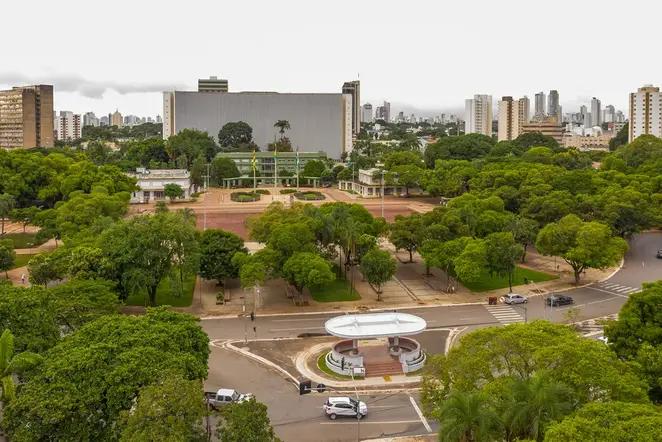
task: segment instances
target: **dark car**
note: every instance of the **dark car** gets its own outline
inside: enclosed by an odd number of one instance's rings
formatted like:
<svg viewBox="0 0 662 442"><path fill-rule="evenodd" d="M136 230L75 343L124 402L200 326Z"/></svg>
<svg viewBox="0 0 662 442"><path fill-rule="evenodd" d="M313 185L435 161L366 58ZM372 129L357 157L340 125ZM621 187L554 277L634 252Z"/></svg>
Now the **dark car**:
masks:
<svg viewBox="0 0 662 442"><path fill-rule="evenodd" d="M662 249L660 249L659 251L658 249L656 256L658 259L662 259Z"/></svg>
<svg viewBox="0 0 662 442"><path fill-rule="evenodd" d="M556 306L569 305L574 304L574 302L573 298L569 296L559 295L553 295L545 299L546 305L551 306Z"/></svg>

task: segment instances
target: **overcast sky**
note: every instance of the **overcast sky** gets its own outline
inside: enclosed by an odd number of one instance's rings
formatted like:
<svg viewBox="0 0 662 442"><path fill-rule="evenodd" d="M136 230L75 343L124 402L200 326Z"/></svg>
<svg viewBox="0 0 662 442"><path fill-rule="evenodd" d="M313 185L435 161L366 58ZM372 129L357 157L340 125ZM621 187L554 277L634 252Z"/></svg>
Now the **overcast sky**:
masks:
<svg viewBox="0 0 662 442"><path fill-rule="evenodd" d="M343 82L361 77L362 101L377 104L385 99L393 103L392 113L400 108L436 111L463 108L463 100L477 93L491 94L495 103L501 95L532 95L541 90L558 89L564 111L574 110L594 96L627 112L627 94L645 83L662 84L659 19L662 14L662 2L647 0L610 1L582 0L543 2L527 0L399 1L333 0L227 1L117 0L98 2L71 0L50 1L6 0L0 2L1 31L0 56L0 88L27 83L53 83L56 91L55 108L80 113L91 110L100 115L118 109L124 114L151 115L162 114L161 91L171 89L195 89L197 78L215 75L229 80L230 91L267 90L286 92L338 92Z"/></svg>

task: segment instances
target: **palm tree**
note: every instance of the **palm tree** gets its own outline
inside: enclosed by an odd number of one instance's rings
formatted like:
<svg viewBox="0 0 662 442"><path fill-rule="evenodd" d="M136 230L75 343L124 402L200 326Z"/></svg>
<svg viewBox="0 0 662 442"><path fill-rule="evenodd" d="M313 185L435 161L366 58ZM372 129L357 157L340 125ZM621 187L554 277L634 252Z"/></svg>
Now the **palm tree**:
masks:
<svg viewBox="0 0 662 442"><path fill-rule="evenodd" d="M281 136L281 139L284 138L285 131L291 129L290 123L286 120L277 120L274 125L274 127L279 129L279 132Z"/></svg>
<svg viewBox="0 0 662 442"><path fill-rule="evenodd" d="M14 380L10 371L10 365L13 358L14 348L14 338L10 330L5 329L0 338L0 403L13 400L15 396L15 385Z"/></svg>
<svg viewBox="0 0 662 442"><path fill-rule="evenodd" d="M512 396L505 406L502 412L502 419L506 432L506 440L528 439L539 440L543 439L545 429L550 423L560 420L572 411L573 407L570 401L570 390L564 385L542 375L535 375L531 378L514 380L510 389Z"/></svg>
<svg viewBox="0 0 662 442"><path fill-rule="evenodd" d="M439 438L441 442L477 442L493 440L493 434L498 423L497 416L480 393L455 391L451 393L443 403L438 412L438 418L440 425Z"/></svg>

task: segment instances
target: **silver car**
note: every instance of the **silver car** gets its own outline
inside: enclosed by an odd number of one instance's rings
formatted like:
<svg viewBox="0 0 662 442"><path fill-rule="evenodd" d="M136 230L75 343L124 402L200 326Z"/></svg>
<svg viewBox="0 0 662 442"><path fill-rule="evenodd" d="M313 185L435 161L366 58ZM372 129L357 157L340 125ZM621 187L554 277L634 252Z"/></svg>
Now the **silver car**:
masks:
<svg viewBox="0 0 662 442"><path fill-rule="evenodd" d="M335 420L339 416L344 416L355 417L360 419L366 416L368 411L365 402L356 400L349 397L329 397L323 407L324 412L331 420Z"/></svg>
<svg viewBox="0 0 662 442"><path fill-rule="evenodd" d="M521 295L513 293L508 293L504 298L503 302L510 305L515 304L520 304L527 303L529 299Z"/></svg>

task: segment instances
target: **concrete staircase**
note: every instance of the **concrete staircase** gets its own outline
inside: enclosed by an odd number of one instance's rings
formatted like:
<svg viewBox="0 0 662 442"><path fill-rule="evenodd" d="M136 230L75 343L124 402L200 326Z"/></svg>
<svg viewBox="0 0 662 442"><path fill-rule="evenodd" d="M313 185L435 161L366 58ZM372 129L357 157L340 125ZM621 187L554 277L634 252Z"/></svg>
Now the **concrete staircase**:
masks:
<svg viewBox="0 0 662 442"><path fill-rule="evenodd" d="M366 377L376 377L388 375L399 375L403 374L402 367L401 363L398 360L394 359L391 361L384 361L369 363L365 364Z"/></svg>

